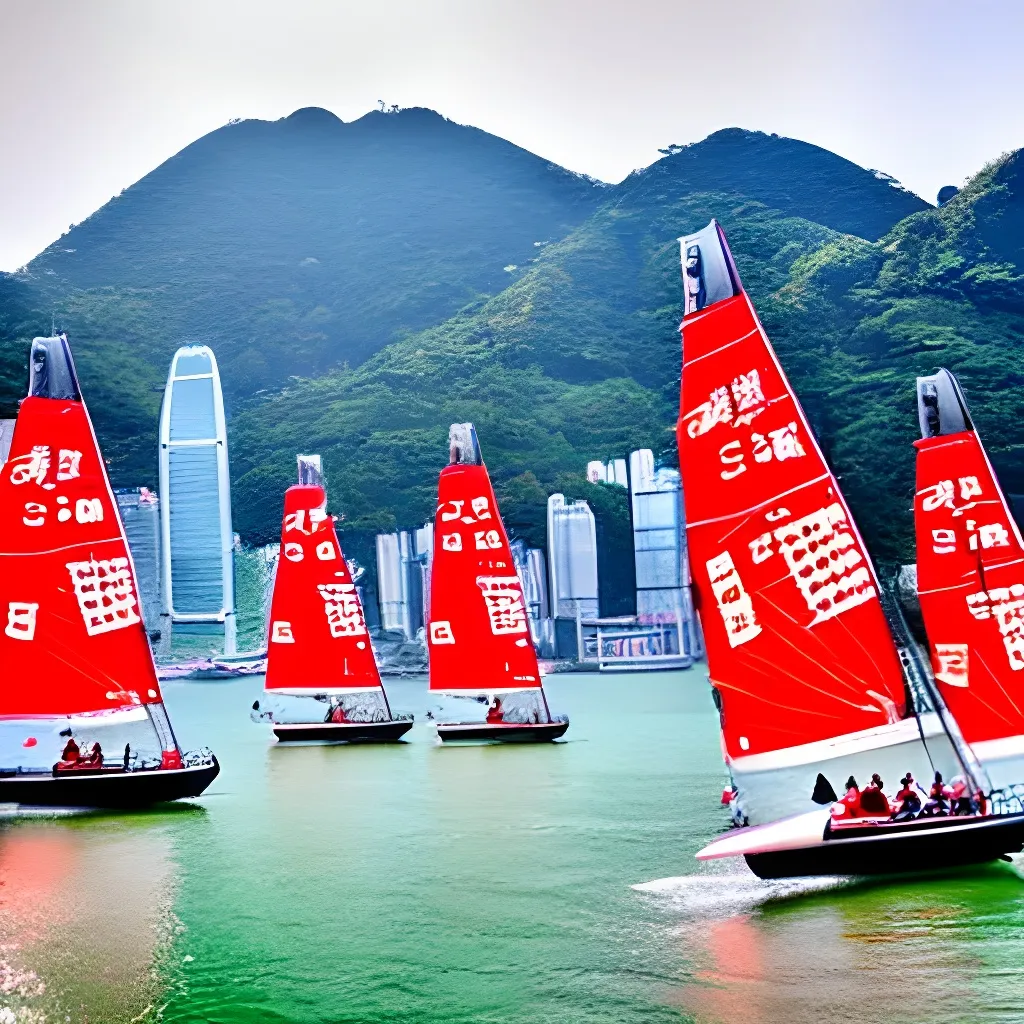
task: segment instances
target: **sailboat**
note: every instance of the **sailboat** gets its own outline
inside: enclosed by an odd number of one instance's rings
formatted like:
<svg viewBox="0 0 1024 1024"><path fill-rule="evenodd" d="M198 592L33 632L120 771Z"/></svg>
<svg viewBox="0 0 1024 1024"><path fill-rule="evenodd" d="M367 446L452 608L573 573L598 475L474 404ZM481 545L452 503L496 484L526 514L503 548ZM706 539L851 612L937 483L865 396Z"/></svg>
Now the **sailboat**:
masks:
<svg viewBox="0 0 1024 1024"><path fill-rule="evenodd" d="M958 380L945 369L917 380L918 408L922 439L917 441L915 514L918 592L936 684L963 733L995 787L1013 786L1024 779L1024 542L974 426Z"/></svg>
<svg viewBox="0 0 1024 1024"><path fill-rule="evenodd" d="M880 600L882 590L855 523L740 280L722 230L714 220L701 232L681 239L686 298L680 416L677 429L692 580L704 632L712 691L721 719L723 751L743 816L756 824L715 841L697 855L702 859L742 855L761 877L808 874L878 873L988 859L1024 847L1024 815L940 817L896 823L860 818L834 827L829 807L846 776L898 778L909 771L927 779L933 764L949 776L961 771L972 783L972 795L983 789L971 758L940 701L927 717L915 708L909 676L913 653L908 645L897 646Z"/></svg>
<svg viewBox="0 0 1024 1024"><path fill-rule="evenodd" d="M397 740L413 726L412 717L393 715L378 672L359 596L340 546L332 517L326 512L326 497L322 485L300 483L286 489L280 553L272 597L264 701L253 704L254 719L270 722L279 741L387 742Z"/></svg>
<svg viewBox="0 0 1024 1024"><path fill-rule="evenodd" d="M530 633L524 595L473 424L452 424L449 436L450 463L440 473L430 576L428 623L429 689L434 693L490 701L486 722L437 723L440 740L488 740L504 742L540 742L558 739L568 730L569 719L550 714Z"/></svg>
<svg viewBox="0 0 1024 1024"><path fill-rule="evenodd" d="M0 474L0 661L3 670L0 685L0 801L34 805L108 807L142 805L200 795L220 772L212 753L182 754L164 706L142 618L134 567L65 334L32 341L29 393L20 408L9 457Z"/></svg>

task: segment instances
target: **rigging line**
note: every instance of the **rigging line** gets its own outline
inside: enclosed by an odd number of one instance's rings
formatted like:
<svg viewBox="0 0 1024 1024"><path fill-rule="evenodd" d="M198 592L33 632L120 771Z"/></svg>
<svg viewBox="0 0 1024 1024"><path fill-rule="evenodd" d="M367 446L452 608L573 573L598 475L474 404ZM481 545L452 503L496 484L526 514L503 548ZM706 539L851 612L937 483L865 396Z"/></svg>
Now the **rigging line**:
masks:
<svg viewBox="0 0 1024 1024"><path fill-rule="evenodd" d="M712 517L692 523L687 523L687 528L691 529L724 521L736 517L755 513L763 507L821 481L831 479L831 475L828 471L814 478L799 484L778 494L771 496L752 506L717 517Z"/></svg>
<svg viewBox="0 0 1024 1024"><path fill-rule="evenodd" d="M833 671L815 659L807 652L792 645L798 653L809 660L835 679L839 684L855 690L857 685L867 688L874 685L844 666L841 666L852 676L856 683L851 683L839 676ZM804 627L766 595L762 590L758 590L758 594L764 601L777 611L779 615L791 622L796 628L805 632L808 638L812 640L834 656L832 649L808 627ZM773 630L777 635L782 636Z"/></svg>
<svg viewBox="0 0 1024 1024"><path fill-rule="evenodd" d="M716 685L733 692L738 693L770 706L800 714L808 714L820 718L841 721L841 716L836 715L821 711L816 711L806 708L789 706L769 699L761 694L746 690L737 685L716 680Z"/></svg>
<svg viewBox="0 0 1024 1024"><path fill-rule="evenodd" d="M758 333L756 326L744 335L699 356L694 357L684 363L684 370L695 363L702 360L719 353L732 346L737 344Z"/></svg>
<svg viewBox="0 0 1024 1024"><path fill-rule="evenodd" d="M760 661L771 668L774 674L782 673L790 678L796 683L810 690L840 702L861 711L865 710L865 706L858 704L841 696L815 686L809 682L793 674L780 666L772 664L762 657L751 653L748 657L752 660ZM798 648L777 631L773 631L774 635L792 647L800 653ZM828 669L809 656L805 655L815 664L831 675ZM879 709L879 713L884 713Z"/></svg>
<svg viewBox="0 0 1024 1024"><path fill-rule="evenodd" d="M94 664L90 658L80 657L84 664L80 667L55 654L54 648L58 647L70 652L72 656L76 654L82 655L80 649L74 648L55 637L51 641L50 652L70 668L77 672L89 681L99 686L104 685L97 676L101 676L108 681L108 688L111 686L119 692L127 692L126 687L113 676ZM53 618L57 621L70 626L74 625L75 621L58 613L53 613ZM154 666L152 680L145 685L146 689L155 688L156 675ZM91 673L87 675L86 668Z"/></svg>
<svg viewBox="0 0 1024 1024"><path fill-rule="evenodd" d="M841 616L837 616L839 623L848 635L862 650L875 669L879 679L885 679L884 674L871 652L858 637L855 632L850 629L842 619ZM884 619L884 611L879 600L879 605ZM892 639L891 630L889 630L890 641Z"/></svg>
<svg viewBox="0 0 1024 1024"><path fill-rule="evenodd" d="M86 546L103 544L118 541L124 541L120 535L114 537L78 542L51 549L26 552L0 552L0 557L35 557L69 550L80 547Z"/></svg>
<svg viewBox="0 0 1024 1024"><path fill-rule="evenodd" d="M1022 713L1021 710L1013 699L1000 682L997 675L991 670L980 653L975 650L973 655L983 666L1019 717ZM997 712L977 695L976 691L972 691L972 695L995 714L999 715L1008 725L1012 724L1010 720L1003 715Z"/></svg>

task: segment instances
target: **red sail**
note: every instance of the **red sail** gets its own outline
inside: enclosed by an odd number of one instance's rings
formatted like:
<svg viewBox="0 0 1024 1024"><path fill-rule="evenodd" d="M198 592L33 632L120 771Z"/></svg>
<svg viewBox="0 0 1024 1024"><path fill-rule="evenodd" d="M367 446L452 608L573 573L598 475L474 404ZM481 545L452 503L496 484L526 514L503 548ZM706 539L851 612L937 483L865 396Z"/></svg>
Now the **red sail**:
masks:
<svg viewBox="0 0 1024 1024"><path fill-rule="evenodd" d="M299 484L286 490L279 560L272 599L266 689L281 693L304 695L373 690L382 686L363 615L361 604L338 541L332 517L325 512L326 498L321 486Z"/></svg>
<svg viewBox="0 0 1024 1024"><path fill-rule="evenodd" d="M481 464L459 464L448 465L440 474L437 513L435 517L430 591L429 652L429 688L434 691L486 693L508 692L539 688L541 684L537 660L530 636L524 596L486 468Z"/></svg>
<svg viewBox="0 0 1024 1024"><path fill-rule="evenodd" d="M682 325L683 359L680 417L677 428L691 570L706 642L710 676L720 704L726 753L730 758L759 754L882 726L902 718L906 712L904 682L899 658L879 600L877 579L847 506L749 300L741 288L722 231L714 221L705 231L683 240L688 309Z"/></svg>
<svg viewBox="0 0 1024 1024"><path fill-rule="evenodd" d="M0 473L0 717L15 718L86 713L161 702L161 696L142 619L134 568L88 413L78 393L65 340L47 339L55 363L66 359L65 368L50 367L52 375L61 371L72 384L69 397L41 397L37 391L21 404L9 458ZM33 348L33 357L44 363L46 348Z"/></svg>
<svg viewBox="0 0 1024 1024"><path fill-rule="evenodd" d="M918 589L936 680L968 743L975 743L1024 735L1024 545L980 440L973 429L954 377L945 370L931 378L919 378L919 395L930 387L935 418L929 431L926 405L922 409L922 424L930 435L917 442L917 475L915 505Z"/></svg>

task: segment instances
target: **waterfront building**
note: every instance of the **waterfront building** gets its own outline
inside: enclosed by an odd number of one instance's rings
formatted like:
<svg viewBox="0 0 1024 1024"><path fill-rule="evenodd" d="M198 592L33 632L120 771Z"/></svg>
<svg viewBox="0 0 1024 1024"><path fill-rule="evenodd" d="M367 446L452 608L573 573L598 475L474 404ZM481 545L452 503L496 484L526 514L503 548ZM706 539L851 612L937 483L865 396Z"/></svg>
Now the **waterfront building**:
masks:
<svg viewBox="0 0 1024 1024"><path fill-rule="evenodd" d="M172 358L161 411L159 442L162 602L163 623L184 627L185 632L223 633L225 654L235 652L234 558L226 429L220 377L214 352L206 346L181 347Z"/></svg>
<svg viewBox="0 0 1024 1024"><path fill-rule="evenodd" d="M563 494L557 493L549 496L547 513L549 578L551 614L557 618L594 618L599 614L596 527L593 514L587 502L582 499L567 505Z"/></svg>
<svg viewBox="0 0 1024 1024"><path fill-rule="evenodd" d="M700 652L700 640L691 599L680 476L676 469L656 468L652 451L644 448L630 454L631 510L633 523L637 596L637 622L646 625L677 623L681 652L696 657Z"/></svg>
<svg viewBox="0 0 1024 1024"><path fill-rule="evenodd" d="M407 639L414 639L424 622L424 608L432 540L432 524L414 530L378 535L376 541L378 597L382 629L402 632Z"/></svg>
<svg viewBox="0 0 1024 1024"><path fill-rule="evenodd" d="M2 466L7 459L10 449L13 436L14 427L16 420L12 419L0 419L0 466Z"/></svg>

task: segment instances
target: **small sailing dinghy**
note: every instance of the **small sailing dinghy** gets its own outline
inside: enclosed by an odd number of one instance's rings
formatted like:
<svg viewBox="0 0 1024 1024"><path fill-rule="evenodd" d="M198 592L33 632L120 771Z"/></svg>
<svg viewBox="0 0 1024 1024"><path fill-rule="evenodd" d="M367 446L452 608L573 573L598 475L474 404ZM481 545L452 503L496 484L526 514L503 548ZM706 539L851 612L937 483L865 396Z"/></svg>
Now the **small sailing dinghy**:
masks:
<svg viewBox="0 0 1024 1024"><path fill-rule="evenodd" d="M358 594L339 544L332 516L327 513L325 492L319 484L296 484L286 490L279 561L272 595L264 702L253 704L254 720L270 722L279 741L392 742L403 736L414 725L411 716L393 716L379 675Z"/></svg>
<svg viewBox="0 0 1024 1024"><path fill-rule="evenodd" d="M561 738L570 725L567 717L551 717L530 632L523 592L473 424L453 424L450 433L450 463L440 474L431 566L428 615L429 687L433 693L490 701L485 722L437 723L440 740L483 740L503 742L543 742Z"/></svg>
<svg viewBox="0 0 1024 1024"><path fill-rule="evenodd" d="M913 681L928 680L907 644L898 648L880 602L881 588L850 513L740 281L722 231L714 220L705 230L681 240L686 298L680 419L677 429L693 587L704 632L713 694L720 712L724 753L742 815L756 823L719 838L698 854L699 860L741 855L761 877L895 873L981 862L1024 849L1024 815L1019 802L993 794L995 814L983 795L990 792L983 770L936 692L929 691L935 711L927 724L910 699ZM939 757L947 774L961 773L959 814L944 813L942 799L925 806L926 816L895 812L877 784L870 798L851 786L847 802L812 811L807 808L836 801L834 784L849 776L898 778L908 772L926 778Z"/></svg>
<svg viewBox="0 0 1024 1024"><path fill-rule="evenodd" d="M86 406L83 401L66 335L33 340L29 394L21 406L8 461L0 472L0 742L0 802L47 806L130 807L201 795L217 775L220 767L211 753L182 754L164 706L142 618L133 563Z"/></svg>

